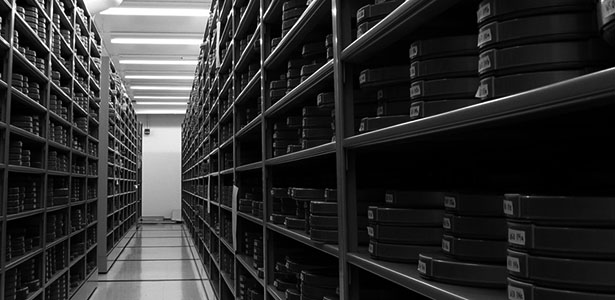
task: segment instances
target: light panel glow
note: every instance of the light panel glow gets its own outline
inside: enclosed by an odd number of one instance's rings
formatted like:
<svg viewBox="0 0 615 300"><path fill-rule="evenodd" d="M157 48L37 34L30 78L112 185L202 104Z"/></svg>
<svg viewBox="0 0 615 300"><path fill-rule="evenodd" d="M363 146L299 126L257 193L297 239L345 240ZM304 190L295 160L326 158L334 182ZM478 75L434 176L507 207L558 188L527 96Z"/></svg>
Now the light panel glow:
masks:
<svg viewBox="0 0 615 300"><path fill-rule="evenodd" d="M106 15L131 16L165 16L188 17L205 17L209 15L209 11L205 9L172 8L154 8L132 7L113 7L101 12L101 14Z"/></svg>
<svg viewBox="0 0 615 300"><path fill-rule="evenodd" d="M189 100L189 97L185 96L135 96L133 97L136 101L137 99L148 100Z"/></svg>
<svg viewBox="0 0 615 300"><path fill-rule="evenodd" d="M193 80L194 76L169 75L126 75L125 78L128 79L136 79L155 80Z"/></svg>
<svg viewBox="0 0 615 300"><path fill-rule="evenodd" d="M114 38L110 40L112 44L137 44L160 45L200 45L203 41L199 39L189 39L167 38Z"/></svg>
<svg viewBox="0 0 615 300"><path fill-rule="evenodd" d="M133 90L148 90L177 91L188 91L192 90L192 87L186 86L131 86L130 88Z"/></svg>
<svg viewBox="0 0 615 300"><path fill-rule="evenodd" d="M199 62L195 60L120 60L119 63L122 64L143 65L195 65Z"/></svg>
<svg viewBox="0 0 615 300"><path fill-rule="evenodd" d="M152 105L171 106L183 106L188 104L184 102L137 102L137 105L143 105L148 106Z"/></svg>

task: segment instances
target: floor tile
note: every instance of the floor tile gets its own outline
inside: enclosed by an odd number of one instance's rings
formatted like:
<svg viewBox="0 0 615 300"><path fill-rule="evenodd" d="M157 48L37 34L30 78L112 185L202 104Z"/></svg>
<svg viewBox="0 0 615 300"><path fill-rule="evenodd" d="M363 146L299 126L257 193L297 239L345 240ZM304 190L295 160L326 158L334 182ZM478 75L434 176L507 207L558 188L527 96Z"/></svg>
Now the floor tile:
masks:
<svg viewBox="0 0 615 300"><path fill-rule="evenodd" d="M118 260L185 260L185 259L189 260L194 259L190 247L128 247L123 251L118 258Z"/></svg>
<svg viewBox="0 0 615 300"><path fill-rule="evenodd" d="M133 238L127 245L127 247L183 247L190 246L189 242L185 238L181 237L182 238L176 237L178 238L165 238L155 239L147 238L143 239L139 238Z"/></svg>
<svg viewBox="0 0 615 300"><path fill-rule="evenodd" d="M155 231L148 230L144 231L138 231L135 235L135 237L146 238L159 238L178 237L183 237L184 235L183 231L172 231L168 230L160 231Z"/></svg>
<svg viewBox="0 0 615 300"><path fill-rule="evenodd" d="M214 300L215 298L212 291L207 292L203 287L202 281L197 280L191 281L158 281L154 282L150 281L140 282L98 282L98 288L94 293L90 300L159 300L195 300L199 299L208 300Z"/></svg>
<svg viewBox="0 0 615 300"><path fill-rule="evenodd" d="M145 231L162 231L166 230L177 231L181 231L182 229L182 225L180 224L142 224L138 230Z"/></svg>
<svg viewBox="0 0 615 300"><path fill-rule="evenodd" d="M171 280L194 279L201 279L195 265L195 261L191 260L165 260L163 261L117 261L107 274L100 274L99 281L120 280L128 280L132 281L143 280Z"/></svg>

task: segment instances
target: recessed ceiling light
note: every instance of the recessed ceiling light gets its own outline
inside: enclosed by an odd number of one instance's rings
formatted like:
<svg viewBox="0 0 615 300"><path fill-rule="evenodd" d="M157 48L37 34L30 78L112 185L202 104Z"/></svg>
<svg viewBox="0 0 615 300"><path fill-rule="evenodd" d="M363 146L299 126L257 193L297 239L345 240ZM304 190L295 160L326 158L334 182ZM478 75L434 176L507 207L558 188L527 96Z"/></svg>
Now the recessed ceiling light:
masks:
<svg viewBox="0 0 615 300"><path fill-rule="evenodd" d="M128 79L137 79L158 80L193 80L195 76L191 76L185 75L187 76L173 75L126 75L125 78Z"/></svg>
<svg viewBox="0 0 615 300"><path fill-rule="evenodd" d="M137 102L137 105L155 105L174 106L180 106L187 105L187 103L183 102Z"/></svg>
<svg viewBox="0 0 615 300"><path fill-rule="evenodd" d="M195 65L199 62L195 60L120 60L119 63L122 64L129 64L154 65Z"/></svg>
<svg viewBox="0 0 615 300"><path fill-rule="evenodd" d="M138 16L175 16L198 17L205 17L209 15L209 11L205 9L197 9L175 8L151 8L129 7L114 7L101 12L101 14L106 15Z"/></svg>
<svg viewBox="0 0 615 300"><path fill-rule="evenodd" d="M187 96L135 96L133 97L136 101L136 99L155 100L187 100L190 98Z"/></svg>
<svg viewBox="0 0 615 300"><path fill-rule="evenodd" d="M192 87L186 86L131 86L132 91L133 90L157 90L178 91L188 91L192 90Z"/></svg>
<svg viewBox="0 0 615 300"><path fill-rule="evenodd" d="M136 108L136 114L141 115L159 115L180 114L185 114L187 110L183 109L140 109Z"/></svg>
<svg viewBox="0 0 615 300"><path fill-rule="evenodd" d="M138 44L161 45L200 45L203 41L200 39L190 39L168 38L114 38L110 40L112 44Z"/></svg>

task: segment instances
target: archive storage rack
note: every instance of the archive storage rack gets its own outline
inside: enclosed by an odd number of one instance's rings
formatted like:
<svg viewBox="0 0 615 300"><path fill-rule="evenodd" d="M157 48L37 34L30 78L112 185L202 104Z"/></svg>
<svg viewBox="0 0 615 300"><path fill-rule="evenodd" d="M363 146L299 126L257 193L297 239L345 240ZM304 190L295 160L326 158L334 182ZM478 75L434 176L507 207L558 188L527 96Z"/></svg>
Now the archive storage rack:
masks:
<svg viewBox="0 0 615 300"><path fill-rule="evenodd" d="M0 4L1 32L0 43L0 82L1 180L2 202L0 218L2 224L0 269L1 276L0 299L87 299L96 286L97 272L96 259L97 255L98 179L100 123L99 114L101 40L83 2L66 0L10 1L2 0Z"/></svg>
<svg viewBox="0 0 615 300"><path fill-rule="evenodd" d="M323 261L336 268L338 299L380 299L378 293L397 299L507 299L507 290L456 285L427 280L420 276L416 263L401 263L375 259L368 251L364 224L367 214L364 202L385 205L385 189L446 191L503 195L507 193L612 196L614 163L611 144L615 98L615 69L609 67L564 81L424 118L410 119L410 89L405 90L409 110L405 120L374 130L360 120L378 115L377 94L362 87L361 71L386 66L410 65L409 45L416 40L433 38L458 29L467 34L478 34L476 22L479 1L401 0L391 12L357 27L357 10L374 1L306 0L307 7L293 16L290 8L302 1L293 1L284 10L284 1L213 0L187 113L182 128L183 170L182 215L219 299L295 299L276 288L282 285L274 276L290 264L284 259L302 253L313 265ZM328 189L330 197L337 198L338 240L334 243L316 242L302 230L289 229L271 216L280 209L278 196L288 187ZM317 105L333 108L335 134L331 140L292 146L281 152L276 133ZM276 82L295 78L297 61L288 62L304 55L308 44L321 41L328 49L327 60L312 60L299 81Z"/></svg>
<svg viewBox="0 0 615 300"><path fill-rule="evenodd" d="M106 198L106 202L102 200L99 204L100 216L99 231L106 233L99 235L99 250L98 265L100 273L106 273L117 259L136 231L137 224L141 217L141 201L140 172L142 144L142 125L138 122L132 101L129 97L119 75L109 57L103 56L102 61L103 87L110 92L101 97L101 115L103 120L109 120L100 126L105 133L100 147L107 153L101 156L101 161L104 165L104 169L101 168L100 189L99 197Z"/></svg>

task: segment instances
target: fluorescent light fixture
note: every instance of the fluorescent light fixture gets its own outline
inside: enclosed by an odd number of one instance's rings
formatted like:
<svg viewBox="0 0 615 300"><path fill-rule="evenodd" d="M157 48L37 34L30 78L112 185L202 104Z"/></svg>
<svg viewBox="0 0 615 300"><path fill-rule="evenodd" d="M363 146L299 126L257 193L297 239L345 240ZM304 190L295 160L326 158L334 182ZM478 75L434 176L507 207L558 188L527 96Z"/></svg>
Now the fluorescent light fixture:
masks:
<svg viewBox="0 0 615 300"><path fill-rule="evenodd" d="M186 113L186 109L138 109L138 108L135 110L137 115L167 115L172 114L181 115Z"/></svg>
<svg viewBox="0 0 615 300"><path fill-rule="evenodd" d="M173 38L115 38L111 39L111 44L139 44L160 45L199 45L202 43L202 39Z"/></svg>
<svg viewBox="0 0 615 300"><path fill-rule="evenodd" d="M132 91L133 90L152 90L181 91L188 91L192 90L192 87L186 86L131 86Z"/></svg>
<svg viewBox="0 0 615 300"><path fill-rule="evenodd" d="M133 97L136 101L137 99L148 100L189 100L189 97L187 96L135 96Z"/></svg>
<svg viewBox="0 0 615 300"><path fill-rule="evenodd" d="M195 65L199 62L196 60L120 60L119 63L122 64L145 65Z"/></svg>
<svg viewBox="0 0 615 300"><path fill-rule="evenodd" d="M187 105L187 103L183 102L136 102L137 105L147 105L145 106L152 105L156 105L173 106L180 106Z"/></svg>
<svg viewBox="0 0 615 300"><path fill-rule="evenodd" d="M106 15L134 16L169 16L192 17L205 17L209 15L209 11L206 9L173 8L154 8L132 7L113 7L101 12L101 14Z"/></svg>
<svg viewBox="0 0 615 300"><path fill-rule="evenodd" d="M157 80L193 80L195 76L191 76L187 75L185 76L177 75L126 75L125 78L128 79L136 79Z"/></svg>

